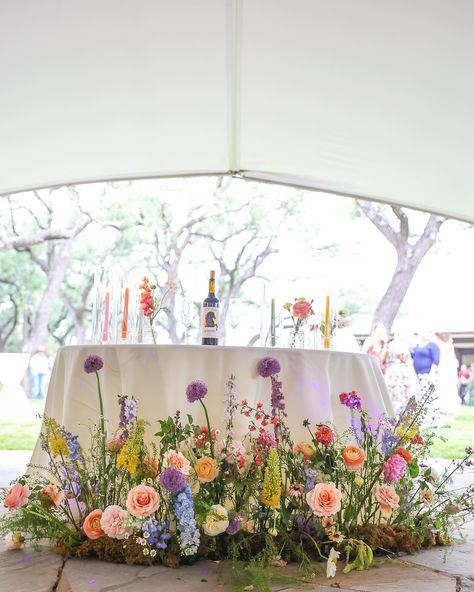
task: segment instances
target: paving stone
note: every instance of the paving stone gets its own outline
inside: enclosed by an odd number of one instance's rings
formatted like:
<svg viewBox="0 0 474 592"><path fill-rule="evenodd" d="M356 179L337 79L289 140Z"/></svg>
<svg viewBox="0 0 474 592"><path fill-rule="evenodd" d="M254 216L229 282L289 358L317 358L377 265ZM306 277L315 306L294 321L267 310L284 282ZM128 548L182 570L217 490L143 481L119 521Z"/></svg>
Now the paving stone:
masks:
<svg viewBox="0 0 474 592"><path fill-rule="evenodd" d="M48 552L37 552L29 550L25 550L5 551L2 541L0 551L0 592L51 592L58 581L58 576L63 564L62 558L55 554Z"/></svg>
<svg viewBox="0 0 474 592"><path fill-rule="evenodd" d="M438 592L456 592L456 578L438 573L432 570L400 562L386 564L379 567L374 567L367 571L338 575L333 579L319 583L326 588L326 592L333 587L339 585L341 589L356 592L433 592L434 588Z"/></svg>
<svg viewBox="0 0 474 592"><path fill-rule="evenodd" d="M437 570L444 573L467 578L474 578L474 565L472 558L474 555L474 542L469 542L463 544L446 547L438 547L420 552L415 555L406 557L405 560L410 563L421 565Z"/></svg>

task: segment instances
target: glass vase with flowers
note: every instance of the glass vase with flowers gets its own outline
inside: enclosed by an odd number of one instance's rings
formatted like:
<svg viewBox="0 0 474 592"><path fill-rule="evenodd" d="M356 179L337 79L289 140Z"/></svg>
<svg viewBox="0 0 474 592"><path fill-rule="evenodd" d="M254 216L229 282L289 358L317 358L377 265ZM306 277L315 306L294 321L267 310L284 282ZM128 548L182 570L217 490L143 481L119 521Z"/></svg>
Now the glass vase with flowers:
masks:
<svg viewBox="0 0 474 592"><path fill-rule="evenodd" d="M142 338L138 341L157 343L157 318L160 312L169 310L164 305L167 297L172 293L177 292L177 286L172 282L167 282L160 297L156 283L150 283L149 277L144 277L139 287L140 291L140 307L143 319L145 322Z"/></svg>
<svg viewBox="0 0 474 592"><path fill-rule="evenodd" d="M309 317L314 314L312 306L313 300L307 301L305 297L301 297L297 299L296 298L293 304L289 303L284 304L283 308L289 312L293 327L290 333L288 344L290 348L304 348L304 327Z"/></svg>

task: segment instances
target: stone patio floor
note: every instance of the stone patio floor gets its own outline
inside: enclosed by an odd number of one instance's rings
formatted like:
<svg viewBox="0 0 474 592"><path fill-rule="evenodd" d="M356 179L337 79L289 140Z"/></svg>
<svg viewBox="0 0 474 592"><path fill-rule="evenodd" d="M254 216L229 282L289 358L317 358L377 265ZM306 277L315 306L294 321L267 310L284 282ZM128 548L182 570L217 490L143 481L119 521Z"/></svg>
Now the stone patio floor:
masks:
<svg viewBox="0 0 474 592"><path fill-rule="evenodd" d="M210 561L201 561L192 566L183 566L177 570L159 566L147 567L118 565L92 560L64 560L59 556L46 550L39 552L30 550L4 551L3 541L0 545L0 592L156 592L233 591L235 588L226 565ZM318 578L308 583L296 583L295 567L274 568L273 591L311 590L315 592L327 592L331 589L351 592L474 592L474 523L470 522L463 532L464 541L451 546L424 551L412 556L405 555L393 560L377 560L374 567L367 571L342 575L340 563L336 577L331 579ZM6 487L14 476L23 472L27 454L14 454L0 451L0 487ZM474 471L463 473L455 485L460 486L473 483ZM320 572L326 567L322 564L318 564ZM256 586L253 592L262 592Z"/></svg>

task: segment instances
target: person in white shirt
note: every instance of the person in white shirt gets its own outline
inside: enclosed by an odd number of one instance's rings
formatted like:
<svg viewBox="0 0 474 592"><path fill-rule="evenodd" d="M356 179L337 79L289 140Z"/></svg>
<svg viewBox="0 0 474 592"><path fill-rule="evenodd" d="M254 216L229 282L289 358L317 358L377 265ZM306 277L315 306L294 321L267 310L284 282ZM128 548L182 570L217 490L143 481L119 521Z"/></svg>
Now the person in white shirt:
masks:
<svg viewBox="0 0 474 592"><path fill-rule="evenodd" d="M49 362L45 347L40 345L35 353L31 358L29 366L30 367L32 390L32 399L44 399L46 395L46 383L49 372Z"/></svg>

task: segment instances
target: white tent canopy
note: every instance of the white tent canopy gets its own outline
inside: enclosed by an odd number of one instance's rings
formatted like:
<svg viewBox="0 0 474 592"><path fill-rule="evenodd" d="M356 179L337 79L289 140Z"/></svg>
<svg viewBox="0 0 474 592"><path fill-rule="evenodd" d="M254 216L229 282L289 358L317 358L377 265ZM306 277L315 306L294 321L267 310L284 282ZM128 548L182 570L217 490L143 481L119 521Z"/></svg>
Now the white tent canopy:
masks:
<svg viewBox="0 0 474 592"><path fill-rule="evenodd" d="M239 173L247 178L273 181L411 206L474 222L474 2L470 0L138 0L0 0L0 194L68 183L170 175Z"/></svg>

